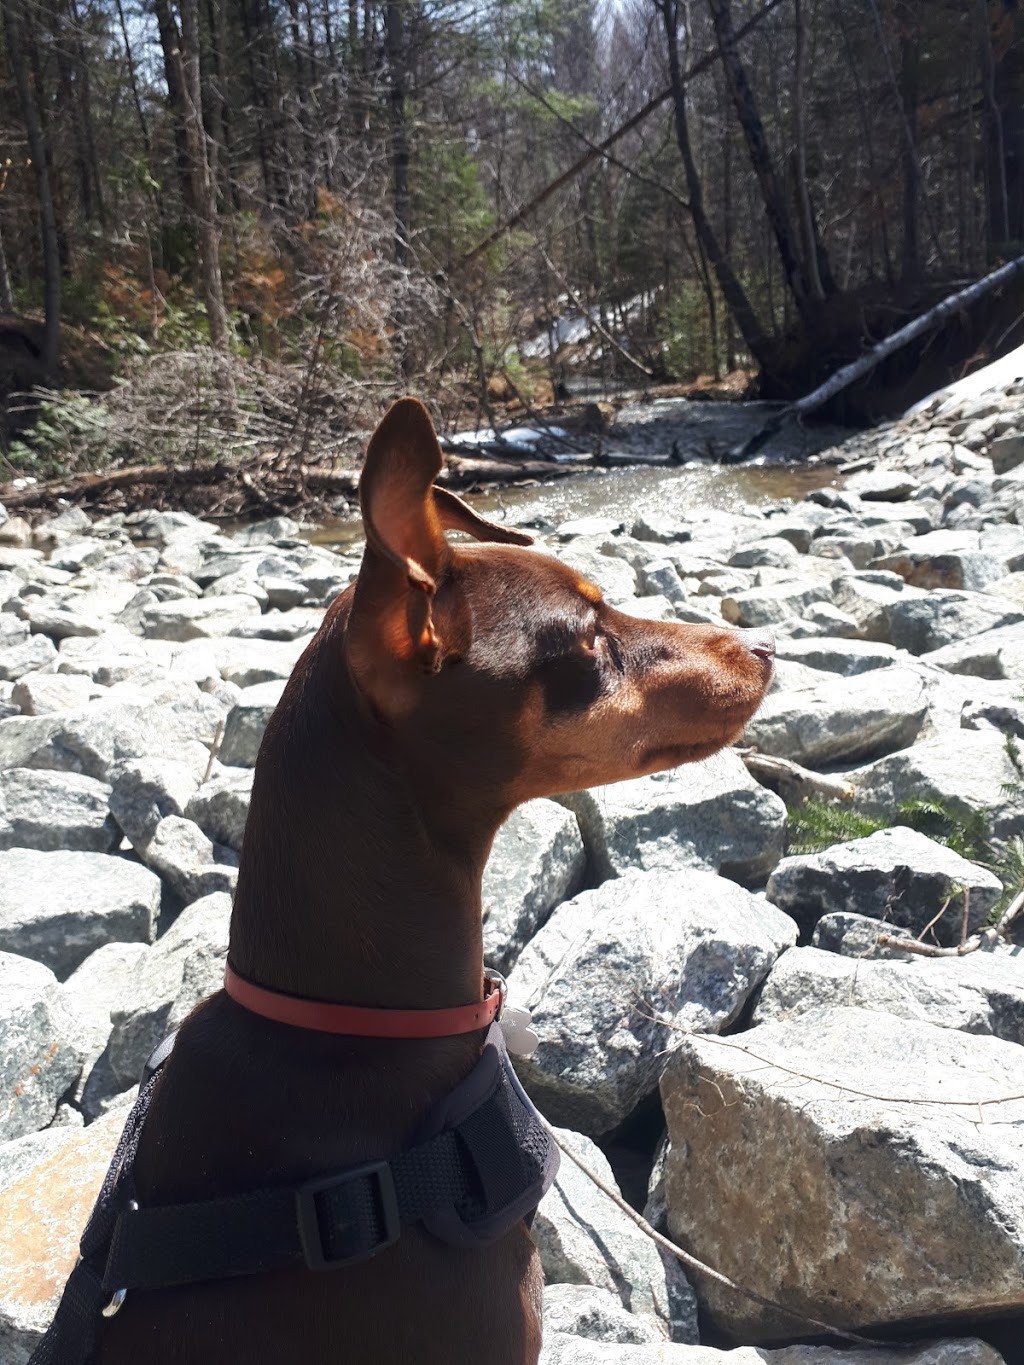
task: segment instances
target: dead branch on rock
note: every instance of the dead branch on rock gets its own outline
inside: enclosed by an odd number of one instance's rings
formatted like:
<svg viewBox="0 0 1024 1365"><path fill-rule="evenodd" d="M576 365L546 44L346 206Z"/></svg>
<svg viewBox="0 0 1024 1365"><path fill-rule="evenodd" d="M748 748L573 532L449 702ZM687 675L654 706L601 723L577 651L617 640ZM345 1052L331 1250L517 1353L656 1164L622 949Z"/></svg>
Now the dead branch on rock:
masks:
<svg viewBox="0 0 1024 1365"><path fill-rule="evenodd" d="M1001 939L1005 938L1010 927L1024 909L1024 892L1020 893L1012 900L996 925L986 928L971 936L966 936L967 908L967 891L965 887L965 909L960 944L953 947L942 947L922 942L918 939L903 939L887 934L878 935L878 946L893 948L915 955L929 957L960 957L982 949L994 947ZM945 910L948 900L940 914ZM939 915L931 923L935 923Z"/></svg>
<svg viewBox="0 0 1024 1365"><path fill-rule="evenodd" d="M789 805L813 795L826 800L849 802L853 798L854 790L850 782L811 771L790 760L771 755L763 754L752 748L742 748L737 751L751 775L759 782L778 793Z"/></svg>
<svg viewBox="0 0 1024 1365"><path fill-rule="evenodd" d="M736 1281L690 1254L659 1232L649 1223L610 1186L576 1155L549 1124L544 1124L560 1149L606 1197L610 1199L645 1235L689 1269L710 1279L774 1312L843 1340L877 1348L886 1344L883 1339L866 1337L850 1330L838 1328L831 1324L792 1309Z"/></svg>

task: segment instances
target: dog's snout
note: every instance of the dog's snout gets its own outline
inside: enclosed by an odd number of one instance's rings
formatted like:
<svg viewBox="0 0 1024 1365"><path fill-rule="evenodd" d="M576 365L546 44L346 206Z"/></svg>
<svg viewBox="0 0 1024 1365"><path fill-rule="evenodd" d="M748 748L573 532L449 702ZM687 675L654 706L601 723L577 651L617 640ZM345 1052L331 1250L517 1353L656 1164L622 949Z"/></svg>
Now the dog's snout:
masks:
<svg viewBox="0 0 1024 1365"><path fill-rule="evenodd" d="M751 653L769 662L774 660L776 651L775 639L770 631L752 629L739 632Z"/></svg>

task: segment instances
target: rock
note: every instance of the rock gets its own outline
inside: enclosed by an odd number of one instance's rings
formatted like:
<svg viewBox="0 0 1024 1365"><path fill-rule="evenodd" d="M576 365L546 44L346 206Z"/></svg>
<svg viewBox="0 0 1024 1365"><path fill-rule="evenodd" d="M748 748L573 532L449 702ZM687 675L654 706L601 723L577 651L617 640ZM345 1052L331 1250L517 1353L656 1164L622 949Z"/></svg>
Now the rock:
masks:
<svg viewBox="0 0 1024 1365"><path fill-rule="evenodd" d="M891 643L917 656L982 632L1024 621L1024 607L1012 601L1002 602L993 597L977 593L963 593L934 589L925 597L911 598L904 597L887 605L884 612L888 628L888 638Z"/></svg>
<svg viewBox="0 0 1024 1365"><path fill-rule="evenodd" d="M597 879L621 876L631 868L654 869L708 868L745 883L761 882L781 856L786 815L785 804L753 779L736 752L725 750L704 761L599 789L561 795L556 799L576 814Z"/></svg>
<svg viewBox="0 0 1024 1365"><path fill-rule="evenodd" d="M924 1345L896 1345L890 1348L854 1349L799 1345L772 1350L761 1347L743 1347L727 1350L707 1346L623 1345L593 1341L559 1332L546 1333L538 1365L1003 1365L1003 1358L987 1342L974 1338L960 1338L928 1342Z"/></svg>
<svg viewBox="0 0 1024 1365"><path fill-rule="evenodd" d="M117 764L111 774L110 811L122 830L135 848L143 847L152 837L160 821L170 815L184 815L186 806L199 785L195 764L171 758L136 758Z"/></svg>
<svg viewBox="0 0 1024 1365"><path fill-rule="evenodd" d="M200 786L190 798L184 812L185 816L192 821L214 842L240 852L250 803L254 773L252 768L222 768L210 780Z"/></svg>
<svg viewBox="0 0 1024 1365"><path fill-rule="evenodd" d="M770 567L787 568L792 567L799 557L798 551L788 540L781 537L769 537L748 544L733 552L728 561L731 566L742 568L759 567Z"/></svg>
<svg viewBox="0 0 1024 1365"><path fill-rule="evenodd" d="M890 570L897 573L907 582L917 587L980 591L1006 573L1006 562L996 554L982 552L978 532L941 530L919 537L898 551L880 556L871 562L871 568Z"/></svg>
<svg viewBox="0 0 1024 1365"><path fill-rule="evenodd" d="M782 950L796 941L794 922L726 879L704 871L635 873L581 894L557 908L523 953L509 979L510 998L533 1011L533 1027L541 1038L536 1055L518 1066L525 1083L551 1120L593 1135L605 1133L622 1121L656 1088L665 1050L677 1046L684 1029L720 1030L732 1021Z"/></svg>
<svg viewBox="0 0 1024 1365"><path fill-rule="evenodd" d="M753 1024L795 1017L817 1007L852 1006L976 1034L990 1035L1020 1044L1024 1042L1024 960L1007 951L981 951L963 957L927 958L891 949L889 960L852 958L812 947L796 947L782 956L768 977L753 1016Z"/></svg>
<svg viewBox="0 0 1024 1365"><path fill-rule="evenodd" d="M236 544L247 547L256 547L273 545L283 541L293 541L299 537L301 530L300 523L286 516L275 516L243 527L233 533L232 539Z"/></svg>
<svg viewBox="0 0 1024 1365"><path fill-rule="evenodd" d="M745 730L746 740L763 753L783 757L812 768L864 760L913 744L928 710L927 694L918 675L911 669L895 666L842 678L830 676L810 689L792 692L784 688L773 689Z"/></svg>
<svg viewBox="0 0 1024 1365"><path fill-rule="evenodd" d="M594 1341L634 1344L664 1342L664 1337L655 1327L624 1307L618 1296L609 1290L586 1284L555 1284L544 1287L544 1338L555 1333L561 1333Z"/></svg>
<svg viewBox="0 0 1024 1365"><path fill-rule="evenodd" d="M102 694L102 689L84 675L40 672L23 674L12 690L12 700L22 714L30 716L37 716L79 709Z"/></svg>
<svg viewBox="0 0 1024 1365"><path fill-rule="evenodd" d="M601 589L607 601L613 605L627 605L637 594L637 578L635 572L625 560L600 553L581 540L572 540L562 552L560 558Z"/></svg>
<svg viewBox="0 0 1024 1365"><path fill-rule="evenodd" d="M978 813L994 837L1001 841L1024 831L1024 796L1017 789L1022 778L1006 751L1004 737L990 730L958 730L952 743L948 734L935 737L895 754L890 755L845 775L854 787L856 804L869 814L891 819L904 801L923 799L938 801L963 821L977 821Z"/></svg>
<svg viewBox="0 0 1024 1365"><path fill-rule="evenodd" d="M254 766L265 729L284 689L284 682L273 681L244 688L228 715L219 754L220 761L226 766L239 767L250 767Z"/></svg>
<svg viewBox="0 0 1024 1365"><path fill-rule="evenodd" d="M686 588L675 567L667 560L654 560L640 570L638 576L640 586L644 594L664 597L673 603L685 602L687 595ZM632 613L634 602L630 601L630 609Z"/></svg>
<svg viewBox="0 0 1024 1365"><path fill-rule="evenodd" d="M138 846L137 850L147 865L163 878L177 897L186 904L217 892L233 893L238 876L238 859L234 851L214 844L192 820L172 814L161 819L150 837Z"/></svg>
<svg viewBox="0 0 1024 1365"><path fill-rule="evenodd" d="M152 947L138 969L129 996L112 1009L112 1031L106 1054L114 1082L120 1090L137 1082L150 1053L201 999L221 988L226 959L231 906L230 895L215 892L185 908L161 939Z"/></svg>
<svg viewBox="0 0 1024 1365"><path fill-rule="evenodd" d="M60 850L44 852L17 848L0 853L0 950L20 952L50 967L61 978L68 976L93 950L108 942L153 942L160 902L160 882L148 869L126 859L95 853Z"/></svg>
<svg viewBox="0 0 1024 1365"><path fill-rule="evenodd" d="M277 610L272 607L259 618L246 618L232 628L231 637L287 642L301 638L303 648L322 621L323 614L319 609L305 607ZM252 682L266 680L261 678L252 678Z"/></svg>
<svg viewBox="0 0 1024 1365"><path fill-rule="evenodd" d="M135 978L149 952L147 945L140 943L107 943L88 956L62 985L62 998L71 1020L69 1036L86 1059L83 1077L107 1045L112 1030L111 1011L131 994Z"/></svg>
<svg viewBox="0 0 1024 1365"><path fill-rule="evenodd" d="M573 815L550 800L534 800L516 809L497 833L484 873L483 886L484 961L505 974L511 969L524 946L546 921L553 908L573 894L581 883L587 858L577 822Z"/></svg>
<svg viewBox="0 0 1024 1365"><path fill-rule="evenodd" d="M37 599L23 599L24 604L22 610L24 618L28 620L32 633L45 635L55 642L71 636L98 636L104 632L105 623L97 617L86 614L71 607L59 605L49 598Z"/></svg>
<svg viewBox="0 0 1024 1365"><path fill-rule="evenodd" d="M84 1130L66 1127L36 1134L0 1148L0 1226L18 1229L18 1236L0 1239L0 1357L6 1365L25 1365L54 1314L69 1275L77 1259L79 1241L109 1165L126 1118L123 1108Z"/></svg>
<svg viewBox="0 0 1024 1365"><path fill-rule="evenodd" d="M838 912L857 913L880 919L919 933L948 905L945 915L934 925L934 933L943 944L959 941L963 900L958 888L967 888L970 894L969 933L981 927L1001 896L1002 887L998 877L914 830L900 825L826 849L819 853L784 858L768 880L767 899L793 917L806 935L823 915Z"/></svg>
<svg viewBox="0 0 1024 1365"><path fill-rule="evenodd" d="M1024 631L1013 625L995 629L990 629L961 641L930 652L926 656L927 662L952 672L996 680L1000 679L1017 680L1024 676Z"/></svg>
<svg viewBox="0 0 1024 1365"><path fill-rule="evenodd" d="M145 634L147 638L180 641L226 635L241 619L259 614L261 608L252 596L240 594L225 596L154 603L146 610L144 616Z"/></svg>
<svg viewBox="0 0 1024 1365"><path fill-rule="evenodd" d="M960 724L965 729L993 728L1003 734L1024 738L1024 699L1017 693L1011 697L981 697L976 700L965 701L961 709Z"/></svg>
<svg viewBox="0 0 1024 1365"><path fill-rule="evenodd" d="M72 1043L73 1027L54 974L43 964L7 951L0 951L0 1143L46 1126L52 1119L63 1094L74 1082L82 1065L82 1051Z"/></svg>
<svg viewBox="0 0 1024 1365"><path fill-rule="evenodd" d="M194 692L195 705L163 705L111 697L64 716L16 717L0 723L0 767L16 766L82 773L101 781L109 781L116 766L128 759L167 757L188 763L200 777L209 762L209 750L204 738L210 742L222 709L211 699Z"/></svg>
<svg viewBox="0 0 1024 1365"><path fill-rule="evenodd" d="M1014 1044L909 1020L858 1009L817 1009L787 1021L763 1024L742 1038L685 1037L665 1070L661 1092L671 1141L666 1171L670 1229L674 1237L731 1278L794 1309L842 1326L882 1325L910 1320L926 1331L929 1318L949 1324L1024 1308L1024 1211L1019 1174L1022 1157L1024 1101L1007 1099L1024 1093L1024 1050ZM704 1280L697 1286L710 1324L734 1338L762 1341L794 1333L792 1321Z"/></svg>
<svg viewBox="0 0 1024 1365"><path fill-rule="evenodd" d="M896 574L889 575L881 582L866 577L864 571L856 574L842 575L833 582L832 604L856 621L859 638L891 644L888 610L905 599L926 597L924 591L907 586Z"/></svg>
<svg viewBox="0 0 1024 1365"><path fill-rule="evenodd" d="M0 646L0 681L16 681L26 674L45 669L55 663L57 656L57 651L50 639L44 635L33 635L29 638L15 644Z"/></svg>
<svg viewBox="0 0 1024 1365"><path fill-rule="evenodd" d="M846 486L847 490L855 493L865 501L902 502L913 496L920 486L919 481L905 472L891 469L872 469L855 474L847 479Z"/></svg>
<svg viewBox="0 0 1024 1365"><path fill-rule="evenodd" d="M546 1285L589 1286L603 1291L634 1316L640 1328L663 1342L673 1330L676 1341L697 1341L696 1300L684 1277L676 1277L674 1292L670 1293L666 1271L655 1244L591 1182L568 1155L562 1154L557 1179L540 1205L532 1229L542 1263ZM605 1156L593 1142L577 1132L559 1130L558 1137L605 1183L617 1190L616 1181Z"/></svg>
<svg viewBox="0 0 1024 1365"><path fill-rule="evenodd" d="M815 926L811 940L813 947L859 959L892 958L905 961L906 955L897 948L879 945L878 940L883 933L901 939L910 939L914 937L909 930L888 922L868 916L844 911L835 911L823 916Z"/></svg>
<svg viewBox="0 0 1024 1365"><path fill-rule="evenodd" d="M893 646L870 640L823 638L789 639L777 640L777 658L800 663L813 668L847 677L889 666L898 660L898 654Z"/></svg>
<svg viewBox="0 0 1024 1365"><path fill-rule="evenodd" d="M991 442L988 448L988 455L992 462L993 472L998 475L1004 474L1024 463L1024 435L1016 434L1001 437Z"/></svg>
<svg viewBox="0 0 1024 1365"><path fill-rule="evenodd" d="M823 583L788 582L755 588L722 598L722 615L728 623L742 627L754 627L771 625L793 616L800 616L812 603L828 599L832 596L830 588Z"/></svg>
<svg viewBox="0 0 1024 1365"><path fill-rule="evenodd" d="M0 849L71 850L105 853L112 851L120 840L120 833L108 807L110 787L84 775L13 768L0 771Z"/></svg>

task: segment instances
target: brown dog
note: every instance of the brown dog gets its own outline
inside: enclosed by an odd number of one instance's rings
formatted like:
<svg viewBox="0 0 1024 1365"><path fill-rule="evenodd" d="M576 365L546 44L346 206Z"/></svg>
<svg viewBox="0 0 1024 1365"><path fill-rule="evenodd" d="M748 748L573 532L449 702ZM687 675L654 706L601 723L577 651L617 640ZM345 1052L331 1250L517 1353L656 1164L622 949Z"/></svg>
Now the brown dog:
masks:
<svg viewBox="0 0 1024 1365"><path fill-rule="evenodd" d="M482 1001L481 877L494 834L516 805L532 798L630 778L710 755L737 735L760 703L772 674L773 645L763 633L636 620L604 604L599 590L556 561L523 547L529 538L482 521L454 496L432 487L442 457L424 407L407 399L395 404L371 440L360 487L367 545L357 583L336 602L294 672L268 728L259 756L231 926L230 962L244 979L292 996L351 1005L428 1010ZM136 1160L137 1197L143 1209L293 1182L397 1153L413 1138L425 1113L475 1066L484 1032L432 1039L354 1038L272 1023L220 992L187 1019L158 1081ZM541 1342L541 1272L523 1222L482 1250L447 1247L416 1225L371 1260L318 1274L302 1266L171 1289L130 1290L121 1311L103 1323L98 1358L104 1365L283 1365L406 1365L535 1365ZM467 532L483 545L449 544L444 529Z"/></svg>

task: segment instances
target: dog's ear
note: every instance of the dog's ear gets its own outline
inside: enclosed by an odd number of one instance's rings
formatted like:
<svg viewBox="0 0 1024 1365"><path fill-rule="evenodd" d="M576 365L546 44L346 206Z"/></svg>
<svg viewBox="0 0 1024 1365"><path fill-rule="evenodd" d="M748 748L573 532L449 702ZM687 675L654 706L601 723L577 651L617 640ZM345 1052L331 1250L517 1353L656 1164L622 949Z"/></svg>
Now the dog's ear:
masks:
<svg viewBox="0 0 1024 1365"><path fill-rule="evenodd" d="M464 502L448 490L435 486L433 492L435 507L442 524L446 529L464 532L477 540L520 545L533 545L533 537L527 534L480 517Z"/></svg>
<svg viewBox="0 0 1024 1365"><path fill-rule="evenodd" d="M441 647L432 618L433 597L448 551L431 486L442 465L441 453L428 412L418 401L406 398L395 403L378 426L369 443L360 484L360 500L367 542L357 581L346 636L346 647L355 680L384 713L392 711L418 673L434 671L440 666Z"/></svg>

